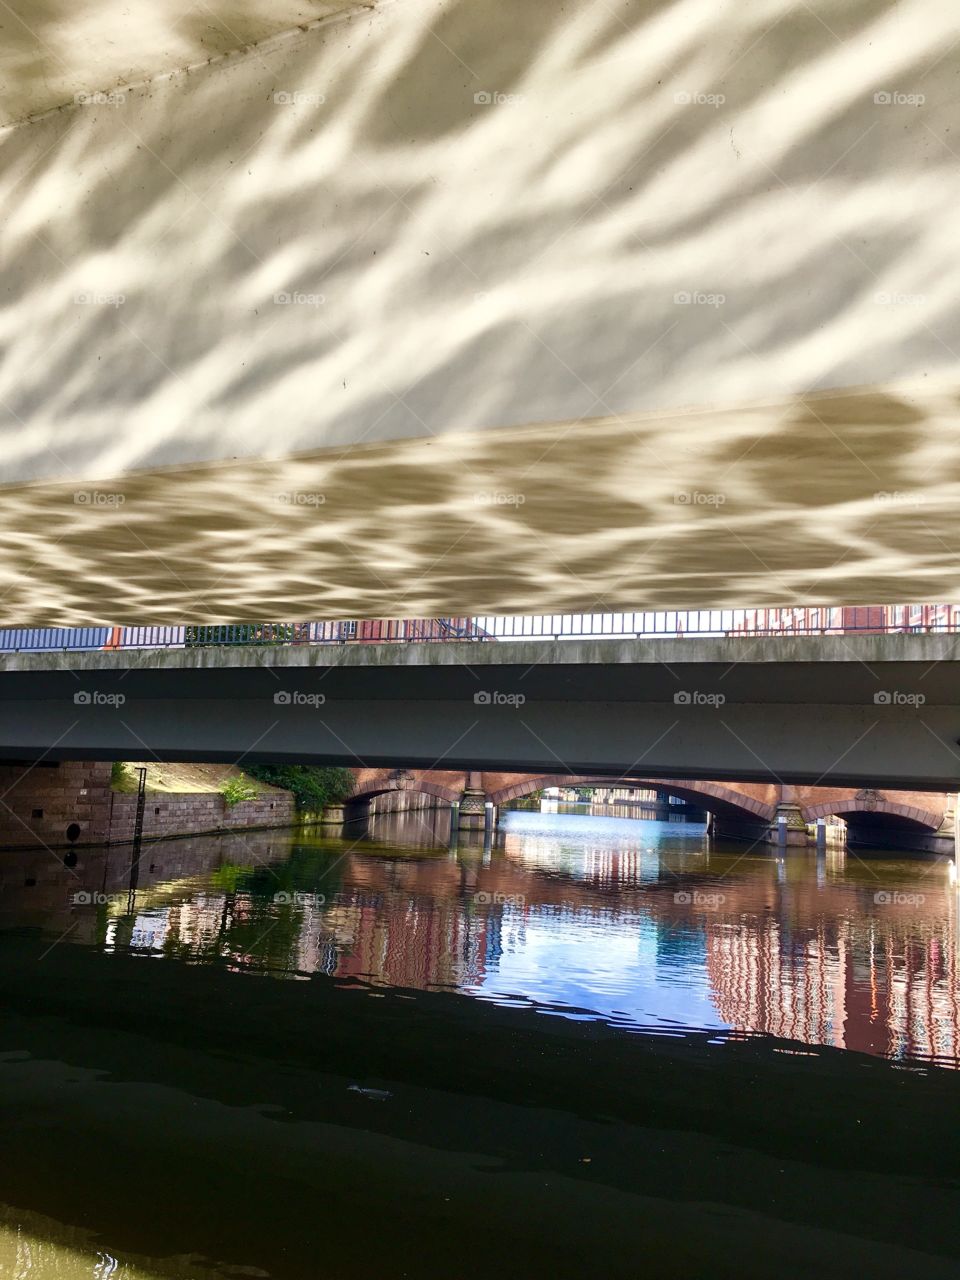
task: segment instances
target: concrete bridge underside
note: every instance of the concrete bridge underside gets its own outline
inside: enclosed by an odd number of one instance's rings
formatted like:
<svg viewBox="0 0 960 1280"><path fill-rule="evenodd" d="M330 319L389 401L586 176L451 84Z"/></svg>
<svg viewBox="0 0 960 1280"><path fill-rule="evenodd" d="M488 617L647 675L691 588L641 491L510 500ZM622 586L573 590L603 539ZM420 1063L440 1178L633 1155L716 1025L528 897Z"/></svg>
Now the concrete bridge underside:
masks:
<svg viewBox="0 0 960 1280"><path fill-rule="evenodd" d="M480 771L384 769L354 769L355 788L346 807L348 817L364 812L372 800L386 801L418 795L427 796L442 805L458 805L465 829L481 829L486 805L496 809L551 786L608 787L614 785L667 792L707 811L712 817L711 827L716 835L765 843L779 843L781 819L786 825L786 843L803 845L808 842L807 826L830 816L840 817L847 823L847 842L853 846L909 849L942 853L954 853L956 795L943 793L739 783L683 779L550 774L541 775Z"/></svg>
<svg viewBox="0 0 960 1280"><path fill-rule="evenodd" d="M960 198L955 90L960 11L946 0L725 4L704 0L584 0L583 4L393 0L213 0L187 12L169 0L106 0L94 5L9 0L0 60L0 203L5 263L0 309L1 591L8 617L23 623L438 615L633 607L875 602L957 597L960 530L960 263L954 225Z"/></svg>
<svg viewBox="0 0 960 1280"><path fill-rule="evenodd" d="M960 690L956 639L947 634L742 640L696 639L309 645L3 655L0 672L0 760L129 760L150 757L161 760L309 762L383 768L475 768L523 773L710 780L955 792L960 788Z"/></svg>

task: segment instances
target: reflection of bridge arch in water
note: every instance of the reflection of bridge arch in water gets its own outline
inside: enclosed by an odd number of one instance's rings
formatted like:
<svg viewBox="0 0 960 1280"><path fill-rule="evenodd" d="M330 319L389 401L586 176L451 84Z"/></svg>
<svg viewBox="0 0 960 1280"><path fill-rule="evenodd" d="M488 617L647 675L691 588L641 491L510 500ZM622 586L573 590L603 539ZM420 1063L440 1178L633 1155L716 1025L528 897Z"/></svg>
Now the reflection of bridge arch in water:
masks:
<svg viewBox="0 0 960 1280"><path fill-rule="evenodd" d="M8 887L13 909L41 912L57 935L78 920L72 936L103 947L282 967L426 990L436 986L477 988L497 966L509 932L513 948L536 947L553 932L582 929L577 946L598 947L603 977L635 950L640 921L653 949L646 955L663 980L675 982L678 964L703 971L709 1000L723 1022L736 1030L893 1056L922 1056L956 1066L960 1059L960 976L957 965L957 893L946 866L908 871L839 856L824 879L815 873L817 854L799 851L794 859L753 858L686 845L644 859L639 833L622 841L582 840L580 859L544 850L542 833L518 831L494 859L392 856L380 845L314 850L295 833L253 832L154 845L144 865L133 914L127 912L129 849L93 850L83 853L79 870L44 871L46 851L13 852ZM631 939L629 949L603 952L616 937ZM78 906L70 900L80 888L89 892L91 904ZM339 856L336 889L324 871ZM98 907L94 894L117 894L116 902ZM292 875L265 870L289 859ZM281 893L293 883L320 893Z"/></svg>

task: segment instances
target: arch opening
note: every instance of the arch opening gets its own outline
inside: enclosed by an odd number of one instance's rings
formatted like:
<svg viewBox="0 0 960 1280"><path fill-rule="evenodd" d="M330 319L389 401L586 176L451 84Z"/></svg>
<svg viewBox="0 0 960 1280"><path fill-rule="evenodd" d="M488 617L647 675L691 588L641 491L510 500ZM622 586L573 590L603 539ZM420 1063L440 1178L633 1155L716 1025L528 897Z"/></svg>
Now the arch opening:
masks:
<svg viewBox="0 0 960 1280"><path fill-rule="evenodd" d="M803 817L808 822L814 822L819 818L838 817L847 823L848 829L852 827L867 830L895 829L905 832L919 832L934 833L942 826L942 818L933 812L909 808L894 802L880 799L872 800L853 799L849 801L831 802L803 808Z"/></svg>
<svg viewBox="0 0 960 1280"><path fill-rule="evenodd" d="M489 799L498 807L552 786L563 786L589 788L618 786L659 791L712 814L728 823L742 822L752 824L769 823L773 816L773 807L722 784L683 780L631 777L598 777L566 775L545 775L522 780L490 795Z"/></svg>
<svg viewBox="0 0 960 1280"><path fill-rule="evenodd" d="M450 788L438 784L422 781L400 784L391 784L388 780L363 786L349 795L344 802L346 809L357 809L367 806L382 797L397 796L424 796L446 804L451 804L459 800L459 793ZM380 811L385 812L391 811L385 805Z"/></svg>

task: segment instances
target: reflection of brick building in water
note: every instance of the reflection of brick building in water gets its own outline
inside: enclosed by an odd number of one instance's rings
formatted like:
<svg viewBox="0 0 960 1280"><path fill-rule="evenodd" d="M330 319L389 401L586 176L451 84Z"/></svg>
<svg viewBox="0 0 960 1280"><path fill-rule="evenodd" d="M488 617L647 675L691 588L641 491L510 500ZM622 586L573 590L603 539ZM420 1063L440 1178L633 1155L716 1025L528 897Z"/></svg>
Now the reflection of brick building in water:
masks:
<svg viewBox="0 0 960 1280"><path fill-rule="evenodd" d="M761 1032L788 1039L883 1055L953 1059L960 1057L960 996L951 934L956 926L952 915L920 921L911 912L896 920L893 906L888 917L862 917L854 923L843 918L822 922L817 932L791 938L774 919L746 920L740 928L718 927L708 932L707 967L715 1004L722 1018L736 1029Z"/></svg>
<svg viewBox="0 0 960 1280"><path fill-rule="evenodd" d="M820 937L795 947L785 946L779 923L763 919L736 929L710 930L707 945L707 968L715 1002L722 1019L737 1029L762 1032L787 1039L843 1046L844 1011L842 963L836 954L829 955Z"/></svg>
<svg viewBox="0 0 960 1280"><path fill-rule="evenodd" d="M541 869L549 871L561 870L573 882L582 882L601 890L612 890L621 886L634 887L645 880L656 880L658 873L658 859L652 851L646 855L641 844L624 843L620 848L600 845L572 848L565 857L563 849L558 852L555 840L548 836L540 837L525 834L521 837L508 833L504 840L504 851L508 858L524 871ZM526 888L519 879L514 883L505 879L497 880L493 872L483 883L502 888L504 892L520 891Z"/></svg>
<svg viewBox="0 0 960 1280"><path fill-rule="evenodd" d="M393 893L381 896L358 894L319 914L317 932L302 935L298 968L308 972L319 971L394 986L420 989L474 985L483 980L487 942L486 912L466 913L458 899L436 900Z"/></svg>

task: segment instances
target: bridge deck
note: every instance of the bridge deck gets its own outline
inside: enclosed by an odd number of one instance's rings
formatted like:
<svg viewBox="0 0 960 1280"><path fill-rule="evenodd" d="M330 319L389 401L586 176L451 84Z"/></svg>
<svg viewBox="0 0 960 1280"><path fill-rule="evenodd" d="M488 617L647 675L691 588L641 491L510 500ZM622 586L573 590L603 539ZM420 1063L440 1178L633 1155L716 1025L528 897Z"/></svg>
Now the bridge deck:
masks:
<svg viewBox="0 0 960 1280"><path fill-rule="evenodd" d="M960 782L960 698L955 639L941 635L743 640L724 639L306 646L4 656L0 664L0 759L141 759L145 750L156 759L303 761L384 767L497 769L527 772L741 780L956 791Z"/></svg>
<svg viewBox="0 0 960 1280"><path fill-rule="evenodd" d="M0 696L50 697L75 688L78 675L86 673L108 682L121 679L129 695L155 696L172 687L186 691L201 677L204 691L247 695L276 687L277 672L322 674L326 690L388 698L416 696L431 699L468 696L487 687L492 676L510 682L509 688L531 699L642 701L672 701L683 690L722 694L727 702L860 704L884 706L877 695L914 696L921 704L952 705L957 701L960 637L948 634L882 634L812 637L527 640L510 642L237 646L105 651L0 654Z"/></svg>

